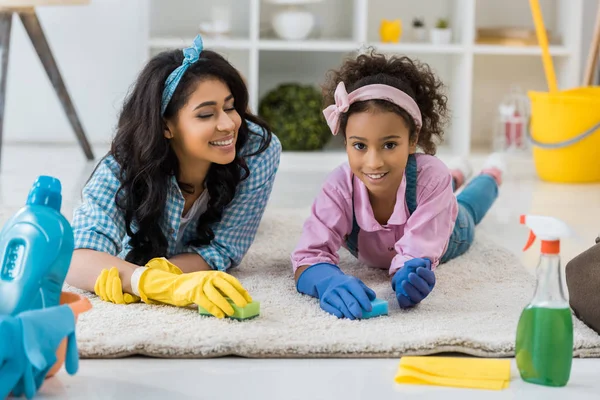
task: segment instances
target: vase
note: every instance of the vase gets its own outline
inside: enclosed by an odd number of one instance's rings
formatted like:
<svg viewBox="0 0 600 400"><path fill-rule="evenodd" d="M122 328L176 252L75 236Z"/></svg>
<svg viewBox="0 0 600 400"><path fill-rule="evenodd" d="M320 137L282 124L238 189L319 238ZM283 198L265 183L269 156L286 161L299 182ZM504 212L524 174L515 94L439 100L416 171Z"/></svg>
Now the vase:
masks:
<svg viewBox="0 0 600 400"><path fill-rule="evenodd" d="M430 31L430 39L432 43L438 45L442 45L449 44L451 41L452 37L452 33L451 29L443 29L435 28Z"/></svg>
<svg viewBox="0 0 600 400"><path fill-rule="evenodd" d="M412 31L413 35L413 40L416 42L425 42L427 39L427 30L423 27L413 27Z"/></svg>

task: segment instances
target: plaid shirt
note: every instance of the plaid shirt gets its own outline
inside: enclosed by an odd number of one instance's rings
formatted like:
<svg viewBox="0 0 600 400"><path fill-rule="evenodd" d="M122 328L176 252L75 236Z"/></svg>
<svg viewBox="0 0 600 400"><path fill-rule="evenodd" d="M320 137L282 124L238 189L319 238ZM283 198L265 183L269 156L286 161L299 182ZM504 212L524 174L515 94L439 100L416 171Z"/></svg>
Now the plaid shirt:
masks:
<svg viewBox="0 0 600 400"><path fill-rule="evenodd" d="M239 264L253 242L272 189L274 180L280 162L281 144L274 134L270 146L263 153L246 159L250 172L250 176L237 187L236 196L224 210L221 220L212 226L215 236L210 244L198 247L187 244L196 237L197 220L190 221L183 233L183 249L180 253L197 252L213 269L224 271ZM126 231L124 213L115 205L115 196L120 186L119 174L120 166L111 155L102 160L95 172L82 191L82 203L74 212L72 226L75 238L75 249L83 248L96 250L124 258L131 249ZM174 176L170 180L161 228L168 241L167 258L175 255L180 222L185 201ZM261 138L251 134L242 152L247 153L254 151L260 146ZM248 121L248 128L261 136L263 131L258 125ZM134 220L131 227L133 232L137 231L137 225Z"/></svg>

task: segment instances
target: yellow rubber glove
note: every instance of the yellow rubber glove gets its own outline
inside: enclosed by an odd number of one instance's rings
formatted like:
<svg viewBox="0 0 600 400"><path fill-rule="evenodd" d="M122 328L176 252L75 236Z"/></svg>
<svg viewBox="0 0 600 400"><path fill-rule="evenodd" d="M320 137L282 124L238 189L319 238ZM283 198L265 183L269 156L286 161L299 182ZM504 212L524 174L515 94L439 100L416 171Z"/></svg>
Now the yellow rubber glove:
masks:
<svg viewBox="0 0 600 400"><path fill-rule="evenodd" d="M150 260L146 265L146 267L162 270L168 272L179 275L184 273L175 265L163 257L158 257Z"/></svg>
<svg viewBox="0 0 600 400"><path fill-rule="evenodd" d="M101 272L95 283L94 292L104 301L111 302L117 304L128 304L140 302L140 297L127 293L123 293L122 282L119 276L119 270L115 267L113 267L109 270L104 268ZM170 262L163 258L155 258L149 262L146 267L160 269L165 271L179 274L183 274L181 270Z"/></svg>
<svg viewBox="0 0 600 400"><path fill-rule="evenodd" d="M201 271L184 274L176 267L164 259L153 259L146 265L150 267L141 274L138 286L138 290L143 301L150 304L162 303L180 307L184 307L194 304L201 306L214 316L221 319L226 315L231 316L235 312L225 297L230 298L237 307L244 307L253 300L237 279L227 273L219 271ZM168 263L171 272L152 267L157 264L164 265Z"/></svg>
<svg viewBox="0 0 600 400"><path fill-rule="evenodd" d="M109 269L111 270L103 269L101 272L95 283L94 290L95 294L99 296L103 301L111 302L117 304L129 304L141 301L139 297L128 293L123 294L122 282L119 276L119 271L115 266Z"/></svg>

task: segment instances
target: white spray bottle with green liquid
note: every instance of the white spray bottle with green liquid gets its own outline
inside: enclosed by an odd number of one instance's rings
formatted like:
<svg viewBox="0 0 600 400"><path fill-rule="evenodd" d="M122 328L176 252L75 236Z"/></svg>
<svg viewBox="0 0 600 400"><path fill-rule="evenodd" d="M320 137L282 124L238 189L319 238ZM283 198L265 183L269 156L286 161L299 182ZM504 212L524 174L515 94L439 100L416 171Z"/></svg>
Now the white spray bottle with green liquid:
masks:
<svg viewBox="0 0 600 400"><path fill-rule="evenodd" d="M563 277L560 259L560 239L573 236L571 229L562 221L553 217L522 215L519 222L528 226L530 230L530 236L524 250L528 249L538 237L541 241L541 253L537 268L537 283L533 299L523 311L518 324L515 349L517 365L522 379L527 382L548 386L565 386L570 378L573 353L573 326L570 307L564 292Z"/></svg>

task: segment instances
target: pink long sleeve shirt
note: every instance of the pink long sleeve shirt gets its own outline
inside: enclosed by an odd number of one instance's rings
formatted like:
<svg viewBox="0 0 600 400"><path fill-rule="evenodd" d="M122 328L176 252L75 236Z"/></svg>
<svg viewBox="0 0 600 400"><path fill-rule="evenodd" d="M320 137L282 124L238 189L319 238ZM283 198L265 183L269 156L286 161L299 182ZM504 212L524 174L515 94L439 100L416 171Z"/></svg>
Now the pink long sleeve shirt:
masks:
<svg viewBox="0 0 600 400"><path fill-rule="evenodd" d="M366 186L358 178L354 176L354 199L356 219L361 231L358 236L359 260L368 266L385 269L392 275L403 266L406 261L415 258L428 258L432 260L432 269L437 266L448 245L458 212L458 204L452 188L452 178L446 165L434 156L417 153L417 208L410 217L405 199L406 175L399 187L393 212L387 223L383 226L375 219ZM311 214L304 223L302 235L296 248L291 256L294 272L301 266L319 263L328 263L339 265L338 249L346 246L345 239L352 229L352 173L348 164L345 163L338 167L329 175L311 209Z"/></svg>

